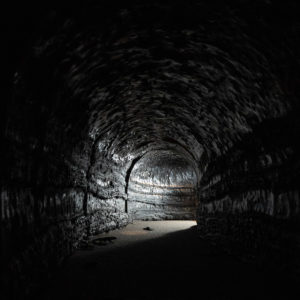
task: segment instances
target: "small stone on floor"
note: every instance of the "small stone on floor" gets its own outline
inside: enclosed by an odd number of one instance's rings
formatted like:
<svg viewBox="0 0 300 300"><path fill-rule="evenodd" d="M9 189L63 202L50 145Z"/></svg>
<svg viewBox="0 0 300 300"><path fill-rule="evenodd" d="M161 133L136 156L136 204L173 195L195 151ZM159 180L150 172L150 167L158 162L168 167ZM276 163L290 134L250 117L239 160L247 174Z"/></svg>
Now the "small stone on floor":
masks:
<svg viewBox="0 0 300 300"><path fill-rule="evenodd" d="M142 228L144 229L142 230L153 231L153 229L149 227L145 227L146 228Z"/></svg>

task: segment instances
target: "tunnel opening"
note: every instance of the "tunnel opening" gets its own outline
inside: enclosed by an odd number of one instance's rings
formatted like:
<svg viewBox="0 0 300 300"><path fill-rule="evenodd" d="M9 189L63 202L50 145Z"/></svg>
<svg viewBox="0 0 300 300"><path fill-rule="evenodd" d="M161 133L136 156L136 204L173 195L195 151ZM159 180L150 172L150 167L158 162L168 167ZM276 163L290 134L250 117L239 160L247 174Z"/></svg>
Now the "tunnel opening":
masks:
<svg viewBox="0 0 300 300"><path fill-rule="evenodd" d="M128 212L133 219L144 220L181 219L190 219L194 221L195 217L197 198L197 174L190 160L173 151L162 150L147 152L134 166L130 174L127 191L128 201Z"/></svg>

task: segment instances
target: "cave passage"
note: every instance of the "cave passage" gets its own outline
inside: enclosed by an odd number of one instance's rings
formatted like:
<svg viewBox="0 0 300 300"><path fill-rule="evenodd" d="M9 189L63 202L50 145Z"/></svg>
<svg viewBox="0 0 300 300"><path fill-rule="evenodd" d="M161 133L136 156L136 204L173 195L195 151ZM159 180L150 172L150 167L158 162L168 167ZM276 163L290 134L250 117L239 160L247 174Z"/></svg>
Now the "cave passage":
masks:
<svg viewBox="0 0 300 300"><path fill-rule="evenodd" d="M162 151L153 151L144 155L134 166L131 172L127 190L129 202L128 213L135 219L153 220L158 219L190 219L195 220L197 181L197 175L191 162L176 152L160 150Z"/></svg>
<svg viewBox="0 0 300 300"><path fill-rule="evenodd" d="M61 288L74 284L74 298L78 282L81 295L95 295L95 289L110 299L108 293L115 290L112 278L119 282L118 274L126 279L121 285L125 295L111 293L111 299L159 299L147 293L148 289L164 286L161 299L174 299L178 288L178 296L196 294L195 298L216 299L245 299L248 289L254 299L267 299L268 294L288 299L297 289L300 271L300 148L299 144L300 128L300 3L296 0L190 0L116 1L76 1L69 3L44 0L30 8L27 0L17 5L14 1L2 14L6 32L4 44L8 46L8 55L1 70L5 75L4 90L0 103L1 180L0 187L0 246L0 299L31 299L40 290L40 300L47 299L48 284L61 277ZM94 266L92 256L97 256L96 261L109 260L110 255L102 253L93 242L98 235L114 237L114 232L130 228L139 222L151 222L152 228L164 224L162 231L167 230L169 222L194 222L196 226L171 233L149 241L127 247L118 249L113 268ZM92 262L68 279L64 268L76 258L79 270L86 258ZM112 239L109 249L117 246L120 239ZM154 237L158 230L142 232ZM265 281L264 292L260 294L257 287L262 287ZM158 278L151 287L152 277ZM161 282L167 277L166 286Z"/></svg>

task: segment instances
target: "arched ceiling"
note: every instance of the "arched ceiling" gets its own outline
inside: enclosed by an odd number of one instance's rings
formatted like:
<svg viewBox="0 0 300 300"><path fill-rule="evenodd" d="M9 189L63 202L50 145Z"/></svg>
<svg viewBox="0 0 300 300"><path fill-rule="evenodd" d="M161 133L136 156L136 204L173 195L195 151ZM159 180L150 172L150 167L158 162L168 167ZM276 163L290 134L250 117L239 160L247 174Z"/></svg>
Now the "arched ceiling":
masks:
<svg viewBox="0 0 300 300"><path fill-rule="evenodd" d="M136 184L162 188L173 188L188 187L193 188L197 183L197 177L196 172L191 162L187 159L176 153L168 151L154 151L147 154L141 159L136 163L130 175L130 181Z"/></svg>
<svg viewBox="0 0 300 300"><path fill-rule="evenodd" d="M289 42L289 37L279 30L275 35L269 30L275 23L268 14L267 7L278 13L277 5L269 1L257 1L252 7L260 8L257 19L246 15L241 1L236 1L239 5L233 7L230 1L222 5L200 1L161 3L155 1L146 5L135 2L113 6L91 3L82 7L77 6L69 11L51 10L33 41L27 59L15 73L17 94L27 95L27 102L44 107L47 117L47 127L50 131L54 128L62 134L67 144L84 139L93 144L94 150L106 158L110 157L117 163L129 165L131 161L146 152L177 146L183 154L190 153L197 165L201 166L202 160L223 154L255 126L263 120L281 116L291 109L293 99L286 96L278 57L282 65L289 63L295 55L293 51L285 52L282 38ZM247 0L244 5L251 7ZM268 49L272 44L272 54Z"/></svg>

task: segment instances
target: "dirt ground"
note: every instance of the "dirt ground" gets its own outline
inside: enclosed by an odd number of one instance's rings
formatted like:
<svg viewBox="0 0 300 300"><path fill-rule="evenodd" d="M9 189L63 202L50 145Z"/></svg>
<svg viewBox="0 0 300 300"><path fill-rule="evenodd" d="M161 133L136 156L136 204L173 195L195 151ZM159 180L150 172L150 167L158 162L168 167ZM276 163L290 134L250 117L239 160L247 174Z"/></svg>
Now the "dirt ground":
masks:
<svg viewBox="0 0 300 300"><path fill-rule="evenodd" d="M257 265L244 263L214 248L197 236L196 223L192 221L137 221L125 228L100 235L94 238L86 249L78 251L69 258L53 279L43 289L37 297L39 299L54 300L59 299L113 300L183 299L229 299L300 299L300 286L295 279L290 278L285 274L260 269Z"/></svg>

